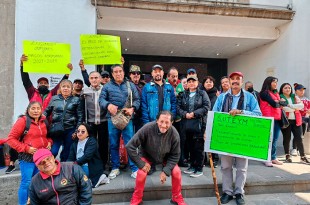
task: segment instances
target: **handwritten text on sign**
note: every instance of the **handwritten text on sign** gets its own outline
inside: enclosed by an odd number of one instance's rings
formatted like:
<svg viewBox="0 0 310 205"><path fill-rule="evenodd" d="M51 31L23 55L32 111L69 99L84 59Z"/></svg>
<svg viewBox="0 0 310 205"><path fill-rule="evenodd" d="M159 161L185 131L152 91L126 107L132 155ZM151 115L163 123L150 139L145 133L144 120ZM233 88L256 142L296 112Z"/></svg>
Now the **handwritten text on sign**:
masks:
<svg viewBox="0 0 310 205"><path fill-rule="evenodd" d="M67 68L67 64L70 63L70 44L57 43L49 42L29 41L25 40L23 43L23 53L28 56L28 60L24 62L24 72L43 73L66 74L70 74L70 70Z"/></svg>
<svg viewBox="0 0 310 205"><path fill-rule="evenodd" d="M97 65L100 64L121 64L121 47L120 38L119 36L101 35L81 35L80 38L81 49L82 57L84 61L85 64Z"/></svg>
<svg viewBox="0 0 310 205"><path fill-rule="evenodd" d="M273 120L270 118L247 116L242 115L232 116L226 113L210 112L208 117L207 128L207 137L206 144L205 148L209 151L224 154L249 158L259 160L266 161L270 157L270 153L272 137L272 130Z"/></svg>

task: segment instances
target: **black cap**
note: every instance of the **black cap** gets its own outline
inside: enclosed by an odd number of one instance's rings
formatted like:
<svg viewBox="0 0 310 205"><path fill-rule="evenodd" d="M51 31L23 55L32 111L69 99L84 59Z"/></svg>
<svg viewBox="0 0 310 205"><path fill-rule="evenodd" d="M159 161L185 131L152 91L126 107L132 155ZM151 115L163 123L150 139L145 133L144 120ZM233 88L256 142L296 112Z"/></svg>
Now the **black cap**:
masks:
<svg viewBox="0 0 310 205"><path fill-rule="evenodd" d="M152 70L156 70L154 69L158 68L162 70L163 70L163 67L161 65L157 64L153 66L152 69Z"/></svg>
<svg viewBox="0 0 310 205"><path fill-rule="evenodd" d="M102 71L101 74L102 77L106 76L110 77L110 75L108 71Z"/></svg>
<svg viewBox="0 0 310 205"><path fill-rule="evenodd" d="M302 89L306 89L302 84L298 84L294 87L295 91L298 90Z"/></svg>
<svg viewBox="0 0 310 205"><path fill-rule="evenodd" d="M83 84L83 81L80 79L76 79L72 82L74 83L78 83Z"/></svg>

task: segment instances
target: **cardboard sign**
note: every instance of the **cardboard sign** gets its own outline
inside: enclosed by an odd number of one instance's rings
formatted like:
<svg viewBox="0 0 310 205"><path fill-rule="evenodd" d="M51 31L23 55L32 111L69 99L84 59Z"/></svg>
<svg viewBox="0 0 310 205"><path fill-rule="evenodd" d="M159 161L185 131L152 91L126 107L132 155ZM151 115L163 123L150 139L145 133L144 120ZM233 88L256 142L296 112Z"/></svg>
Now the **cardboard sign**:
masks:
<svg viewBox="0 0 310 205"><path fill-rule="evenodd" d="M66 74L70 74L70 69L67 68L67 64L71 62L70 44L59 43L47 42L32 41L25 40L23 43L23 53L28 56L28 60L23 63L24 69L25 72L40 73Z"/></svg>
<svg viewBox="0 0 310 205"><path fill-rule="evenodd" d="M119 36L101 35L81 35L80 37L81 51L84 64L97 65L122 64L121 63L121 47L120 38Z"/></svg>
<svg viewBox="0 0 310 205"><path fill-rule="evenodd" d="M208 116L206 133L207 137L205 143L205 151L210 152L239 157L247 158L260 161L265 161L270 160L271 156L271 150L273 135L273 119L274 118L243 115L232 116L227 113L215 112L209 112Z"/></svg>

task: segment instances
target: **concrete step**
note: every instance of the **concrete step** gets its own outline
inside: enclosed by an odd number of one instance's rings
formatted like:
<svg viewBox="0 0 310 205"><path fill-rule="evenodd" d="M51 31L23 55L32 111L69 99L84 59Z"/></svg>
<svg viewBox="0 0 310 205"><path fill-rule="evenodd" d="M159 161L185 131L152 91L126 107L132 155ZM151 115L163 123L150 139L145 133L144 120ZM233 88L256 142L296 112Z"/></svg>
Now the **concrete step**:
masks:
<svg viewBox="0 0 310 205"><path fill-rule="evenodd" d="M247 205L306 205L310 204L310 192L298 192L296 193L287 193L269 194L251 195L247 195L245 196L245 200ZM200 198L185 198L185 202L189 205L216 205L217 201L215 197L202 197ZM169 205L169 199L164 199L166 200L143 201L143 205ZM128 202L122 202L120 203L112 203L96 204L99 205L127 205L130 203ZM236 204L235 200L233 200L226 204L229 205L234 205Z"/></svg>

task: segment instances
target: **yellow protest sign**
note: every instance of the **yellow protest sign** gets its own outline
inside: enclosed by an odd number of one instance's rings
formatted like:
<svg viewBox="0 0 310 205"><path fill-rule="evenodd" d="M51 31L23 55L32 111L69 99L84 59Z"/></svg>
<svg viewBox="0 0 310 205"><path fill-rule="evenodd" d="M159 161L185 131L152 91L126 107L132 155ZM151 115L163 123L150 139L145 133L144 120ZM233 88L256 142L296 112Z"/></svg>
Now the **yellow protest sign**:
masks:
<svg viewBox="0 0 310 205"><path fill-rule="evenodd" d="M84 64L94 65L115 64L121 64L121 47L120 38L119 36L103 35L90 35L84 34L80 36L81 51Z"/></svg>
<svg viewBox="0 0 310 205"><path fill-rule="evenodd" d="M24 69L25 72L42 73L65 74L69 74L71 70L67 68L67 64L70 63L71 59L70 48L70 44L48 42L32 41L25 40L23 43L23 52L29 59L23 63Z"/></svg>

